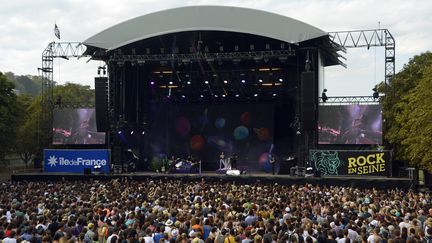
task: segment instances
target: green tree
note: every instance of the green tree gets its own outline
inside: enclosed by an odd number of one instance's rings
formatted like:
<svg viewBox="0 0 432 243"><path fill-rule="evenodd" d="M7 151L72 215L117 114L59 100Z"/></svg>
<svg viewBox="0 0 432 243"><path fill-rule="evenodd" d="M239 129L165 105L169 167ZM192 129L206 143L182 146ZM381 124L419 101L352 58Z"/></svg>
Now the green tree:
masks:
<svg viewBox="0 0 432 243"><path fill-rule="evenodd" d="M19 105L23 108L24 112L21 118L22 122L16 132L16 146L14 146L13 152L17 153L25 164L27 167L33 156L37 151L37 147L34 146L35 142L37 142L37 138L31 136L35 136L35 132L37 128L36 126L31 126L32 123L28 121L36 121L38 120L30 117L33 99L29 94L20 94L18 97Z"/></svg>
<svg viewBox="0 0 432 243"><path fill-rule="evenodd" d="M385 137L386 141L391 144L395 152L395 159L408 161L411 165L426 169L432 172L432 148L430 145L432 141L430 137L432 130L432 123L430 123L432 116L432 110L431 106L432 102L431 90L432 86L432 53L429 52L413 57L396 76L388 86L386 95L383 101L383 117L385 121L386 130Z"/></svg>
<svg viewBox="0 0 432 243"><path fill-rule="evenodd" d="M12 151L15 143L16 131L21 120L23 114L23 110L19 103L17 96L14 90L14 84L4 75L0 71L0 162L5 162L5 156Z"/></svg>
<svg viewBox="0 0 432 243"><path fill-rule="evenodd" d="M5 74L7 78L15 84L15 88L18 92L20 94L28 94L34 97L40 94L42 82L40 77L38 76L24 75L15 75L14 73L10 72L6 72Z"/></svg>

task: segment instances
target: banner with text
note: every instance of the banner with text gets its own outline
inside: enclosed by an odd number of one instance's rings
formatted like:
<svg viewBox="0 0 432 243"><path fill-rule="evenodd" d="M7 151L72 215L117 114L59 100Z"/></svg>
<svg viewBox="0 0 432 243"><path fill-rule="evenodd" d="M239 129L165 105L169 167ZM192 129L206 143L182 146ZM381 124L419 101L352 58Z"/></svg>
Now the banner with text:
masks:
<svg viewBox="0 0 432 243"><path fill-rule="evenodd" d="M90 169L92 172L96 169L98 172L109 173L110 169L109 159L110 157L110 151L106 149L84 150L61 150L46 149L44 152L44 172L62 172L79 173L83 173L85 169Z"/></svg>
<svg viewBox="0 0 432 243"><path fill-rule="evenodd" d="M391 157L391 151L381 151L337 150L309 150L309 159L315 170L319 171L323 175L359 175L382 176L388 176L390 171Z"/></svg>

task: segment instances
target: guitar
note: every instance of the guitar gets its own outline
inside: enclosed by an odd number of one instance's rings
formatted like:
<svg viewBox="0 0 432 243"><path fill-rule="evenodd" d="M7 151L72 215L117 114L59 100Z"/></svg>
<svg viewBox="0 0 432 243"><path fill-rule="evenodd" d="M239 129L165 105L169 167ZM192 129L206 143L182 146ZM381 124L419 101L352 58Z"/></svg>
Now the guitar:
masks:
<svg viewBox="0 0 432 243"><path fill-rule="evenodd" d="M269 154L270 157L269 162L270 164L274 164L275 163L275 159L274 156L270 155Z"/></svg>
<svg viewBox="0 0 432 243"><path fill-rule="evenodd" d="M271 164L275 163L275 159L273 155L272 156L272 152L274 148L274 144L271 144L270 148L268 152L268 162Z"/></svg>

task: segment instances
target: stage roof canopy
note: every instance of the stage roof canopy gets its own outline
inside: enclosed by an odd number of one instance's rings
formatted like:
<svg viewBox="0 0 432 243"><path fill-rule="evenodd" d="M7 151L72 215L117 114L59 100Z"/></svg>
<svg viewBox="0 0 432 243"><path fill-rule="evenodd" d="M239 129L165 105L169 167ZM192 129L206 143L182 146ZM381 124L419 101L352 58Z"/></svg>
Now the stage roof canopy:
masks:
<svg viewBox="0 0 432 243"><path fill-rule="evenodd" d="M290 43L298 43L324 36L329 34L320 29L295 19L288 17L272 13L259 10L245 8L222 6L191 6L165 10L140 16L115 25L89 38L83 42L85 45L106 50L113 50L131 43L157 36L167 34L188 31L222 31L243 33L266 37Z"/></svg>

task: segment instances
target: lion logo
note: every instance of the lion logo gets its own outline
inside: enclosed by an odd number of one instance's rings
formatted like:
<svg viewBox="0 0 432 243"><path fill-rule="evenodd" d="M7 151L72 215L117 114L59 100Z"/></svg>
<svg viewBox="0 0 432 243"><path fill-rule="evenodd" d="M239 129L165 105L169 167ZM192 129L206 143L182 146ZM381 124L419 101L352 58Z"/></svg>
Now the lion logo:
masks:
<svg viewBox="0 0 432 243"><path fill-rule="evenodd" d="M313 151L310 158L315 165L316 170L317 170L323 175L338 175L338 169L341 165L342 163L339 158L338 156L338 152L336 151L333 152L329 151Z"/></svg>

